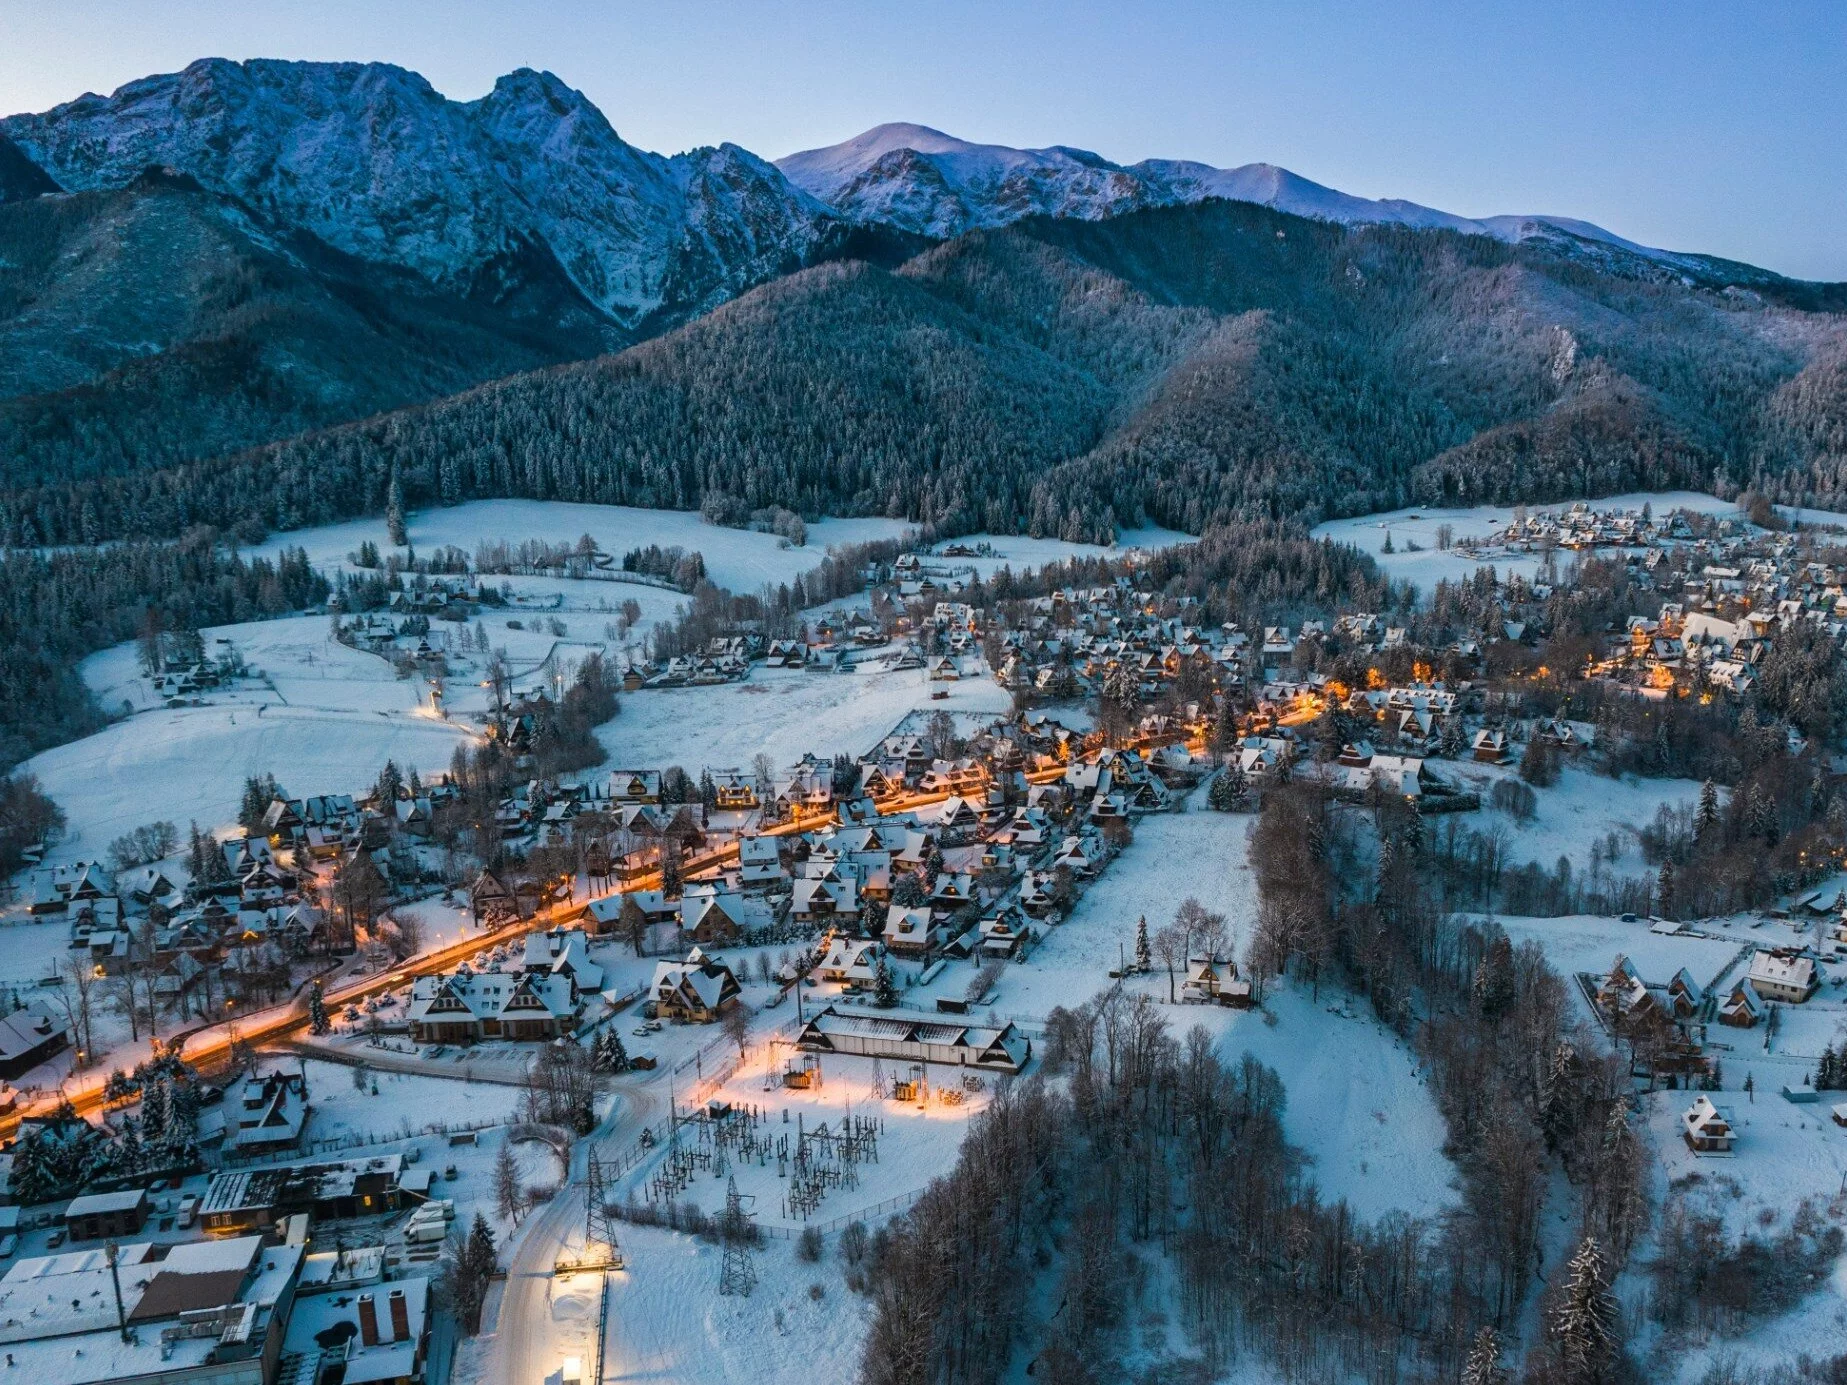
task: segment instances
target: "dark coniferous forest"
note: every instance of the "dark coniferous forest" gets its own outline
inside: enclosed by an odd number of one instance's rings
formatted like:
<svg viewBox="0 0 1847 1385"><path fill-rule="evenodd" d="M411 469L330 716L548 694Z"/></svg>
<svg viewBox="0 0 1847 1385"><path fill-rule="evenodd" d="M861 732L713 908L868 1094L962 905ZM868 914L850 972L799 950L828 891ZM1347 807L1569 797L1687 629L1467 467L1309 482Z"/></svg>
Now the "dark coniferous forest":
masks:
<svg viewBox="0 0 1847 1385"><path fill-rule="evenodd" d="M327 413L389 404L390 372L342 400L253 413L239 392L147 407L129 373L91 384L77 413L70 392L11 404L0 416L0 449L9 457L0 520L9 543L175 536L198 522L250 536L381 510L395 469L413 506L510 495L694 508L713 495L748 506L909 517L948 532L990 528L1091 540L1148 520L1198 532L1234 518L1312 520L1412 503L1549 498L1678 485L1827 505L1847 502L1847 338L1837 290L1714 265L1709 283L1633 255L1544 241L1511 245L1452 233L1314 223L1250 204L1219 202L1090 222L1040 219L934 246L890 269L857 259L818 265L770 283L671 333L606 356L510 376L428 404L316 431ZM239 451L263 432L298 436Z"/></svg>

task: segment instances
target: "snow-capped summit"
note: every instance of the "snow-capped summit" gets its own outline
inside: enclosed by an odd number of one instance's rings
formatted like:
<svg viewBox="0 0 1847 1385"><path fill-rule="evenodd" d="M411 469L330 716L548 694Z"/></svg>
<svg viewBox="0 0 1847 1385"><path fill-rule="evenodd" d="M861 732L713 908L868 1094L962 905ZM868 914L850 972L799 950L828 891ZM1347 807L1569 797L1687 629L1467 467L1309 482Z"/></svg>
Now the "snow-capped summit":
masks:
<svg viewBox="0 0 1847 1385"><path fill-rule="evenodd" d="M1131 173L1089 152L1062 147L1029 150L970 143L921 125L896 123L878 126L843 144L794 154L776 162L792 182L853 221L888 223L904 230L935 236L952 236L977 227L999 226L1033 213L1094 219L1150 204L1149 189Z"/></svg>
<svg viewBox="0 0 1847 1385"><path fill-rule="evenodd" d="M106 97L90 94L46 112L0 119L0 199L129 187L149 167L166 168L244 206L283 247L303 232L353 257L411 271L444 290L506 299L531 282L581 297L596 313L633 332L659 329L838 250L851 223L944 237L1037 215L1091 219L1222 196L1337 222L1440 227L1516 240L1538 236L1641 250L1599 228L1565 218L1518 216L1471 220L1408 202L1357 199L1266 163L1224 170L1196 162L1152 159L1126 166L1066 145L1031 150L968 142L919 124L883 124L839 145L797 153L772 164L732 144L664 157L629 145L585 96L552 74L523 68L499 79L489 94L468 103L448 99L417 74L387 64L204 59L177 73L140 78Z"/></svg>
<svg viewBox="0 0 1847 1385"><path fill-rule="evenodd" d="M999 226L1033 213L1097 219L1138 207L1187 204L1215 197L1257 203L1296 215L1351 224L1393 223L1418 228L1442 228L1514 241L1558 232L1652 254L1593 224L1569 218L1527 215L1469 219L1401 199L1374 200L1348 195L1271 164L1257 163L1226 169L1191 161L1150 159L1131 165L1117 165L1093 153L1064 146L1030 149L971 143L923 125L890 122L839 144L798 152L776 162L792 182L853 221L886 223L928 235L953 235L972 228Z"/></svg>
<svg viewBox="0 0 1847 1385"><path fill-rule="evenodd" d="M235 196L282 229L306 231L347 254L408 268L435 283L466 286L503 257L542 245L592 305L631 326L666 308L695 312L802 262L835 218L771 166L738 150L701 150L669 158L627 145L589 100L550 73L516 70L474 103L451 102L420 76L388 64L208 60L174 74L138 79L107 97L88 95L48 112L0 120L0 131L66 190L125 186L148 165L172 166L213 191Z"/></svg>

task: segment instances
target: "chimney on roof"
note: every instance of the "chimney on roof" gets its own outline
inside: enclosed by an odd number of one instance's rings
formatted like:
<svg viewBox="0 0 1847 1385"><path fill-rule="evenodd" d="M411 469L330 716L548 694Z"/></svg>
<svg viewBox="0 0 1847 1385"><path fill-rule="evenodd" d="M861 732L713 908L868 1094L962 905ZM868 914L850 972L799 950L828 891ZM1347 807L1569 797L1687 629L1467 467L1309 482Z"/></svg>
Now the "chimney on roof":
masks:
<svg viewBox="0 0 1847 1385"><path fill-rule="evenodd" d="M380 1340L375 1300L371 1293L359 1295L357 1302L362 1343L366 1348L378 1345Z"/></svg>
<svg viewBox="0 0 1847 1385"><path fill-rule="evenodd" d="M407 1341L411 1338L407 1299L403 1288L393 1288L388 1297L388 1304L393 1342Z"/></svg>

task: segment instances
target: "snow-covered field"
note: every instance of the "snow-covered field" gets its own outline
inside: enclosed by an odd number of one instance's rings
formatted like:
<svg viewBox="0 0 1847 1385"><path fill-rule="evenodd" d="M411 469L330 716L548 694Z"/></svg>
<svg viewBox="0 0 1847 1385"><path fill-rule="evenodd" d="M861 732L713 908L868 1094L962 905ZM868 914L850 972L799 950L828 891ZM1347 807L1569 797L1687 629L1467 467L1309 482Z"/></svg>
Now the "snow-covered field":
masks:
<svg viewBox="0 0 1847 1385"><path fill-rule="evenodd" d="M38 982L62 968L66 957L71 955L69 947L70 928L67 921L33 922L22 911L16 919L9 917L7 925L0 927L0 987L17 991L22 1001L30 1000Z"/></svg>
<svg viewBox="0 0 1847 1385"><path fill-rule="evenodd" d="M1456 541L1482 539L1511 522L1515 507L1485 505L1450 509L1418 507L1328 521L1314 528L1312 536L1350 545L1374 557L1386 575L1429 593L1439 581L1464 579L1483 566L1493 566L1501 577L1515 572L1530 577L1540 568L1540 555L1497 556L1480 563L1456 551L1439 551L1437 531L1445 523L1452 527ZM1658 516L1680 509L1707 514L1736 514L1735 504L1704 493L1673 491L1629 494L1588 501L1599 510L1638 510L1647 503ZM1529 513L1549 513L1569 510L1574 501L1528 506ZM1394 550L1390 555L1380 552L1389 534ZM1569 560L1569 554L1560 554L1561 564ZM1422 551L1406 551L1413 543Z"/></svg>
<svg viewBox="0 0 1847 1385"><path fill-rule="evenodd" d="M418 1140L427 1125L445 1123L457 1126L509 1119L517 1111L522 1092L520 1087L484 1082L468 1082L372 1069L365 1072L366 1087L356 1087L351 1066L309 1059L302 1063L306 1073L312 1111L304 1137L310 1141L397 1142ZM425 1160L436 1158L441 1139L424 1136ZM295 1060L282 1058L277 1061L290 1066Z"/></svg>
<svg viewBox="0 0 1847 1385"><path fill-rule="evenodd" d="M1681 1118L1694 1096L1686 1091L1660 1091L1642 1097L1648 1137L1658 1155L1654 1196L1681 1196L1694 1211L1719 1216L1730 1238L1747 1233L1771 1242L1786 1231L1797 1206L1808 1198L1827 1224L1837 1224L1843 1212L1842 1190L1847 1187L1847 1131L1830 1121L1830 1105L1844 1093L1825 1093L1816 1104L1791 1104L1778 1093L1782 1083L1794 1084L1792 1068L1730 1053L1724 1056L1725 1091L1711 1095L1729 1114L1738 1137L1731 1157L1701 1156L1688 1149L1681 1135ZM1663 1343L1658 1378L1696 1385L1715 1362L1727 1361L1748 1369L1785 1365L1800 1354L1822 1361L1847 1354L1847 1259L1842 1259L1815 1286L1807 1298L1789 1313L1756 1321L1740 1336ZM1747 1071L1754 1078L1754 1096L1740 1091Z"/></svg>
<svg viewBox="0 0 1847 1385"><path fill-rule="evenodd" d="M1165 1011L1177 1037L1198 1023L1219 1037L1221 1059L1233 1063L1246 1050L1279 1072L1287 1092L1285 1134L1312 1158L1314 1175L1327 1199L1342 1198L1368 1219L1392 1210L1433 1216L1453 1204L1452 1171L1441 1154L1444 1127L1412 1054L1364 1009L1329 989L1316 997L1285 985L1269 992L1264 1013L1182 1004ZM1187 813L1149 816L1138 823L1135 840L1085 893L1065 923L1052 929L1025 962L1006 967L991 1003L1000 1014L1036 1023L1054 1006L1078 1004L1111 985L1107 972L1133 953L1137 918L1146 916L1151 933L1166 924L1189 895L1227 918L1235 954L1241 956L1256 914L1256 881L1245 860L1252 816L1205 811L1200 793ZM906 1003L929 1005L937 994L961 995L972 969L958 964L907 997ZM1157 962L1156 974L1124 983L1167 1003L1168 978Z"/></svg>
<svg viewBox="0 0 1847 1385"><path fill-rule="evenodd" d="M758 668L745 683L644 691L623 697L620 714L597 731L615 766L681 765L696 774L699 767L748 767L757 753L767 753L778 766L791 764L808 751L821 756L868 751L908 713L917 710L1007 715L1011 696L988 676L931 683L922 670L885 671L870 663L849 674ZM948 692L943 700L932 700L932 692Z"/></svg>
<svg viewBox="0 0 1847 1385"><path fill-rule="evenodd" d="M1704 988L1724 974L1740 950L1740 942L1687 934L1664 935L1651 932L1647 921L1624 923L1620 919L1591 915L1570 915L1547 918L1496 916L1514 943L1534 939L1543 947L1554 968L1567 977L1582 973L1602 976L1608 973L1618 954L1629 957L1645 981L1666 984L1683 965Z"/></svg>
<svg viewBox="0 0 1847 1385"><path fill-rule="evenodd" d="M234 822L245 777L272 772L296 796L366 790L387 758L424 772L444 769L466 732L431 715L235 704L142 713L79 741L39 754L24 765L66 812L70 832L48 860L94 859L105 853L112 839L142 824L163 819L175 822L183 834L194 819L204 828L219 828Z"/></svg>
<svg viewBox="0 0 1847 1385"><path fill-rule="evenodd" d="M1588 870L1592 845L1614 832L1621 840L1624 853L1613 868L1619 873L1647 874L1653 869L1642 860L1634 832L1652 822L1660 806L1697 805L1702 784L1693 780L1624 778L1617 779L1585 769L1566 766L1553 786L1535 790L1538 810L1530 821L1522 822L1490 811L1462 819L1465 825L1484 831L1495 821L1506 825L1510 834L1510 864L1534 862L1550 870L1561 855L1571 860L1574 871ZM1519 778L1516 768L1491 766L1468 761L1432 762L1433 768L1444 777L1481 794L1485 805L1494 782Z"/></svg>
<svg viewBox="0 0 1847 1385"><path fill-rule="evenodd" d="M712 581L737 593L754 593L767 583L784 583L817 566L828 547L902 536L911 527L901 521L876 518L823 519L807 526L806 546L787 546L775 535L704 524L697 512L645 509L558 501L492 500L412 512L406 519L409 546L424 553L442 546L460 547L471 557L482 542L518 543L530 539L569 543L588 533L603 551L619 557L635 548L656 545L701 552ZM315 567L344 567L363 541L370 540L383 552L392 551L384 518L376 517L277 535L250 552L271 555L285 548L303 547Z"/></svg>
<svg viewBox="0 0 1847 1385"><path fill-rule="evenodd" d="M719 1245L662 1229L632 1226L622 1229L630 1269L611 1277L606 1379L622 1381L697 1382L701 1385L849 1385L859 1379L861 1343L871 1318L872 1304L848 1291L837 1249L831 1242L819 1264L801 1262L791 1241L773 1240L753 1253L759 1285L749 1297L717 1294L722 1254Z"/></svg>
<svg viewBox="0 0 1847 1385"><path fill-rule="evenodd" d="M1120 531L1114 545L1106 548L1090 544L1012 535L977 534L963 536L937 544L936 551L952 546L973 548L986 547L992 551L977 557L944 557L937 561L950 568L973 568L985 579L1006 567L1017 573L1077 557L1118 556L1137 550L1147 551L1193 543L1196 536L1155 526Z"/></svg>

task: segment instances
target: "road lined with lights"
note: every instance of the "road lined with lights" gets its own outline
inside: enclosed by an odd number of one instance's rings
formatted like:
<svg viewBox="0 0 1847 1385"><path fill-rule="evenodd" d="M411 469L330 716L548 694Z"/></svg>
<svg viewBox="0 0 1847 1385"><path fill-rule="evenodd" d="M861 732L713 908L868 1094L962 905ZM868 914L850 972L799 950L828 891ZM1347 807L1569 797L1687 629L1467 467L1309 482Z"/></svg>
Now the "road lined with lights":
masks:
<svg viewBox="0 0 1847 1385"><path fill-rule="evenodd" d="M654 871L633 879L619 889L578 902L575 895L542 908L529 917L463 940L323 992L323 1003L330 1009L344 1008L397 988L422 976L444 973L486 951L536 932L576 920L597 900L661 886L660 872ZM227 1056L238 1044L259 1045L288 1037L308 1026L308 997L304 993L279 1006L269 1007L190 1032L177 1039L180 1056L194 1066L203 1067ZM0 1121L0 1138L15 1133L21 1116L50 1114L66 1099L80 1116L101 1109L106 1075L99 1069L78 1081L67 1079L55 1095L46 1096ZM873 804L882 818L938 804L960 795L949 791L898 795ZM795 812L788 820L762 828L759 835L781 836L801 833L837 821L834 807L809 813ZM735 840L683 862L684 878L736 863L740 847ZM1026 773L1028 783L1053 783L1065 773L1061 766Z"/></svg>

